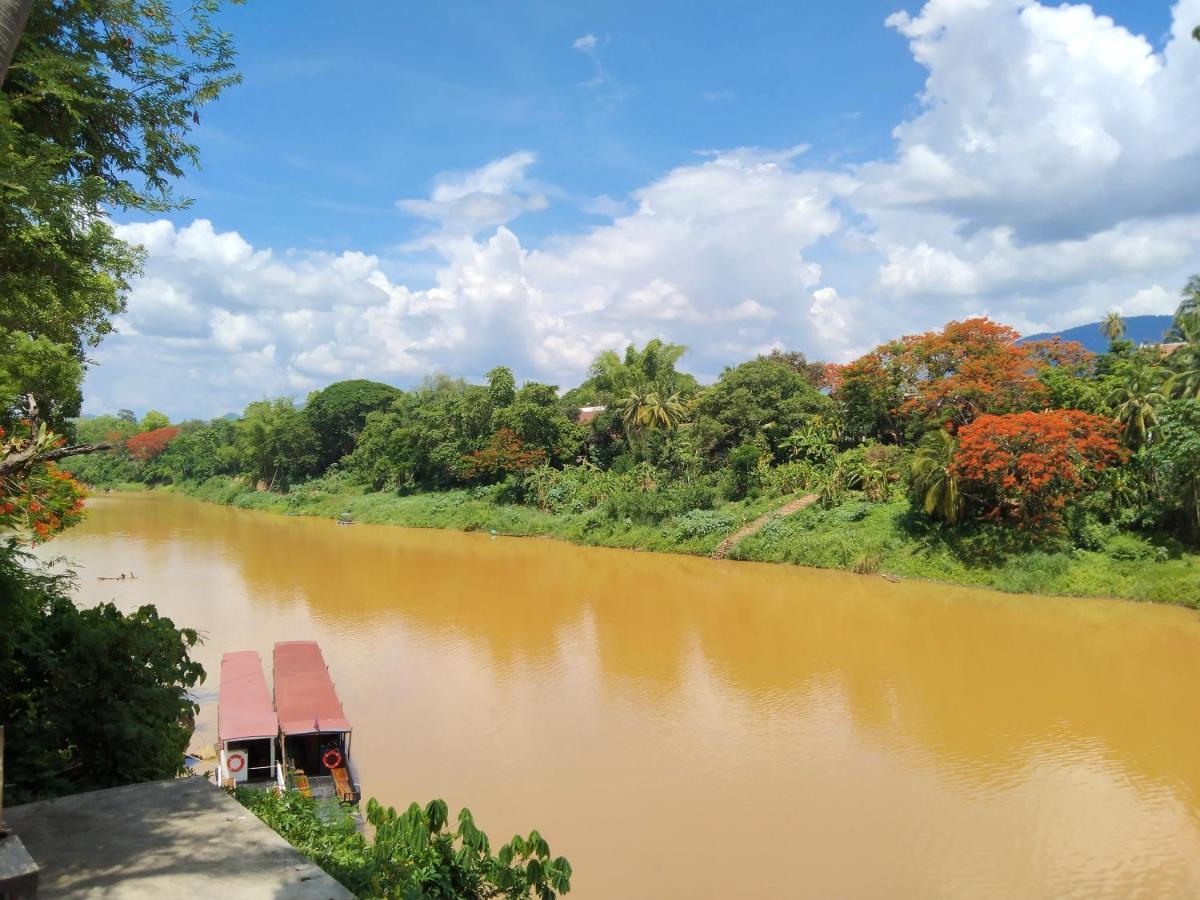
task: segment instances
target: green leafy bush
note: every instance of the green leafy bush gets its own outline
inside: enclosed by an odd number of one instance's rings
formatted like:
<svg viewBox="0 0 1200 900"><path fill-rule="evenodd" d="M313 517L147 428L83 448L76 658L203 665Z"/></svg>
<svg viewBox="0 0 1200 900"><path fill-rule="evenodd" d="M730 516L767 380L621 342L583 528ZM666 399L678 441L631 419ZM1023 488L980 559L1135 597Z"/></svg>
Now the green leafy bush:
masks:
<svg viewBox="0 0 1200 900"><path fill-rule="evenodd" d="M535 829L526 838L518 835L493 854L488 836L476 825L470 811L464 808L457 817L457 828L449 828L448 806L441 800L433 800L423 808L414 803L401 813L372 799L367 802L367 819L374 834L370 837L358 832L350 816L325 816L315 800L291 791L280 796L267 792L238 789L237 799L280 835L357 896L443 900L481 900L491 898L551 900L569 892L572 869L565 857L551 857L548 843Z"/></svg>
<svg viewBox="0 0 1200 900"><path fill-rule="evenodd" d="M732 530L735 524L734 519L728 514L711 510L694 509L675 517L673 521L675 534L680 539L684 540L727 533Z"/></svg>

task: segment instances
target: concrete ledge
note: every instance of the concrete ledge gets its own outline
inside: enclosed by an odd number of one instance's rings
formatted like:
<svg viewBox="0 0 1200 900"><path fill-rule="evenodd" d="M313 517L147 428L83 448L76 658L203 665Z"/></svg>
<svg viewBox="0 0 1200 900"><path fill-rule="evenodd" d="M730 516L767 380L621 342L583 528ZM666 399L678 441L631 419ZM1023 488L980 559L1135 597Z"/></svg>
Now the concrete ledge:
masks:
<svg viewBox="0 0 1200 900"><path fill-rule="evenodd" d="M7 808L4 817L39 866L39 897L112 898L119 900L172 897L217 897L227 900L246 898L313 900L342 900L353 896L222 790L198 777L126 786Z"/></svg>

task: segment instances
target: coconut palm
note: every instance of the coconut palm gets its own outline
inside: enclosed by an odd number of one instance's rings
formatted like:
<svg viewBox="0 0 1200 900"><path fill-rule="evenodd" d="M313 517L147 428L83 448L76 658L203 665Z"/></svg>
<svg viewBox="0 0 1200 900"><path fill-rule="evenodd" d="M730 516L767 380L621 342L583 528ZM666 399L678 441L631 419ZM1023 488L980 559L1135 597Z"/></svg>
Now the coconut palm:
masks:
<svg viewBox="0 0 1200 900"><path fill-rule="evenodd" d="M1185 340L1181 326L1181 321L1186 317L1200 311L1200 275L1191 275L1181 292L1181 302L1176 311L1172 325L1165 337L1170 343Z"/></svg>
<svg viewBox="0 0 1200 900"><path fill-rule="evenodd" d="M1103 336L1107 338L1111 344L1123 337L1126 332L1126 327L1124 322L1120 315L1117 311L1111 311L1105 317L1100 325L1100 330Z"/></svg>
<svg viewBox="0 0 1200 900"><path fill-rule="evenodd" d="M937 429L924 437L912 463L912 482L913 488L927 515L942 519L951 524L957 523L965 507L965 499L960 492L958 481L953 469L953 461L956 445L954 437L945 429Z"/></svg>
<svg viewBox="0 0 1200 900"><path fill-rule="evenodd" d="M1107 396L1106 403L1113 412L1115 418L1123 427L1122 441L1128 447L1136 449L1150 443L1158 423L1157 410L1167 399L1162 389L1167 374L1165 370L1141 353L1132 359L1121 361L1115 369L1111 378L1112 387Z"/></svg>
<svg viewBox="0 0 1200 900"><path fill-rule="evenodd" d="M633 390L616 404L627 432L638 428L672 430L685 420L688 410L688 404L678 392L666 396L660 391L652 388L642 387Z"/></svg>
<svg viewBox="0 0 1200 900"><path fill-rule="evenodd" d="M1181 340L1182 345L1174 350L1167 358L1167 366L1173 372L1166 384L1166 391L1172 398L1189 398L1200 399L1200 309L1195 309L1178 316L1172 333Z"/></svg>

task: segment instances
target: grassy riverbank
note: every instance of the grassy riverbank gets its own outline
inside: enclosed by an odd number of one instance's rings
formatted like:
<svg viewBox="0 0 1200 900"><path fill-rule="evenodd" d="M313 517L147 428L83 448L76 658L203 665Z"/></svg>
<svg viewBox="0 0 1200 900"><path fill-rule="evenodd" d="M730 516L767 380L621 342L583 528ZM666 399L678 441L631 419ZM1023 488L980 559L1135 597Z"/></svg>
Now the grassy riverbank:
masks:
<svg viewBox="0 0 1200 900"><path fill-rule="evenodd" d="M787 518L777 518L733 547L730 558L848 570L865 574L888 573L904 577L992 588L1008 592L1079 596L1106 596L1200 607L1200 555L1178 553L1171 559L1147 542L1124 534L1095 550L1044 550L983 559L978 546L951 536L914 515L906 501L874 503L853 499L829 509L816 505ZM728 533L784 502L777 497L724 503L711 510L696 510L650 525L604 516L599 510L553 514L527 506L497 503L488 490L456 490L405 496L362 490L335 478L315 480L285 494L257 492L234 478L217 477L200 484L174 486L171 490L206 501L285 514L334 518L346 512L358 522L552 537L580 544L708 556Z"/></svg>

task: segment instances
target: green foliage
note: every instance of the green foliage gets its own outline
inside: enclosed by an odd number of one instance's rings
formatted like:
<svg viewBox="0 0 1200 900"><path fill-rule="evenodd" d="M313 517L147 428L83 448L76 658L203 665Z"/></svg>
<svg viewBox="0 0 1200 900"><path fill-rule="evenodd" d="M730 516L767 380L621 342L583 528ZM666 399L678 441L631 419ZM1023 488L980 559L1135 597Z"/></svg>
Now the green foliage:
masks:
<svg viewBox="0 0 1200 900"><path fill-rule="evenodd" d="M0 720L6 724L6 802L17 803L140 781L170 778L182 771L182 754L192 733L192 716L198 709L188 693L203 677L203 670L188 654L199 638L192 629L178 629L149 605L124 615L111 603L79 610L68 597L69 581L40 569L11 544L0 545L0 681Z"/></svg>
<svg viewBox="0 0 1200 900"><path fill-rule="evenodd" d="M163 413L156 410L149 410L143 417L139 425L140 432L146 432L164 428L170 425L169 417Z"/></svg>
<svg viewBox="0 0 1200 900"><path fill-rule="evenodd" d="M722 456L737 446L754 444L767 451L774 461L783 461L788 455L785 443L795 432L805 428L815 415L827 417L833 412L832 401L816 390L808 380L792 366L777 358L760 357L723 372L716 384L699 395L695 408L695 424L699 445L710 458Z"/></svg>
<svg viewBox="0 0 1200 900"><path fill-rule="evenodd" d="M197 148L187 139L202 106L235 81L231 40L213 24L217 0L200 0L179 11L164 0L107 0L101 3L34 3L0 96L0 311L0 359L16 365L0 365L0 407L12 405L12 390L34 392L49 421L79 413L79 384L87 351L108 333L143 255L116 237L107 214L112 209L160 211L178 206L170 187L197 158Z"/></svg>
<svg viewBox="0 0 1200 900"><path fill-rule="evenodd" d="M1168 524L1171 517L1177 516L1185 522L1194 539L1200 539L1200 400L1194 399L1174 400L1164 406L1160 415L1160 437L1148 451L1148 461L1153 473L1159 501Z"/></svg>
<svg viewBox="0 0 1200 900"><path fill-rule="evenodd" d="M722 481L722 491L727 499L740 500L750 495L759 485L759 463L762 453L760 447L750 444L743 444L732 450L728 455Z"/></svg>
<svg viewBox="0 0 1200 900"><path fill-rule="evenodd" d="M552 857L547 841L535 830L525 837L517 835L493 854L488 836L476 824L469 809L458 813L456 829L450 827L448 807L443 800L433 800L423 808L414 803L401 813L372 799L367 802L367 819L374 834L370 837L357 832L350 817L328 819L319 814L316 800L291 792L282 795L241 789L236 798L263 821L357 896L441 900L480 900L494 898L550 900L571 890L572 867L564 857Z"/></svg>
<svg viewBox="0 0 1200 900"><path fill-rule="evenodd" d="M258 401L250 404L234 427L234 444L241 472L253 480L267 482L268 486L283 487L317 472L320 452L317 436L308 420L287 397L272 401Z"/></svg>
<svg viewBox="0 0 1200 900"><path fill-rule="evenodd" d="M309 395L303 413L316 436L320 448L318 465L323 469L337 462L352 451L370 413L387 410L403 393L398 389L382 383L361 379L334 383Z"/></svg>
<svg viewBox="0 0 1200 900"><path fill-rule="evenodd" d="M724 535L733 530L735 523L732 517L726 512L720 512L709 509L693 509L672 519L675 531L679 538L684 540L698 537L714 535Z"/></svg>
<svg viewBox="0 0 1200 900"><path fill-rule="evenodd" d="M929 433L923 440L912 462L910 483L914 502L928 515L954 525L964 512L965 500L961 493L957 476L953 468L953 463L956 444L952 435L944 429L938 429Z"/></svg>

